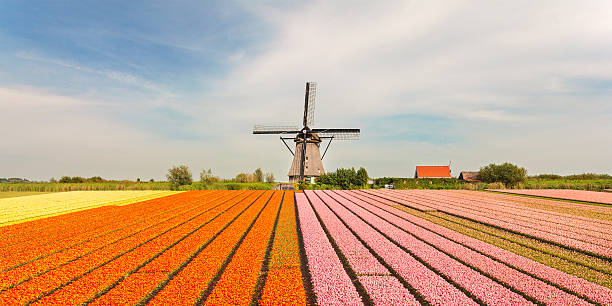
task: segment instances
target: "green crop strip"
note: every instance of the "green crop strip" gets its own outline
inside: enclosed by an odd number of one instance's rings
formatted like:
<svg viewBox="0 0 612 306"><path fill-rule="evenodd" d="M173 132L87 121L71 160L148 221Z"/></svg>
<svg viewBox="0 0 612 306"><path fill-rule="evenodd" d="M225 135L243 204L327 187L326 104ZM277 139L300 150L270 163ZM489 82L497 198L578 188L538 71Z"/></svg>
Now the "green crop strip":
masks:
<svg viewBox="0 0 612 306"><path fill-rule="evenodd" d="M600 259L545 243L474 222L439 212L424 213L419 211L398 205L396 208L432 222L476 239L486 242L554 268L612 289L612 265L609 263Z"/></svg>

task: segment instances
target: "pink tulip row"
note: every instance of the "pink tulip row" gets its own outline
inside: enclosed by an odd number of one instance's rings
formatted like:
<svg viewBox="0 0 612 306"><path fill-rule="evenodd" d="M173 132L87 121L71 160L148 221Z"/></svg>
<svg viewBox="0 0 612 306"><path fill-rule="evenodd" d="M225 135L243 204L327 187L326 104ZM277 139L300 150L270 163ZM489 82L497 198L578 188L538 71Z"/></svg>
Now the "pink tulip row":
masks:
<svg viewBox="0 0 612 306"><path fill-rule="evenodd" d="M583 211L590 211L605 214L612 214L612 207L596 205L573 203L542 198L524 197L517 197L517 195L496 193L483 193L466 190L458 190L454 193L461 194L477 195L482 198L502 200L514 203L519 202L526 202L534 204L538 204L555 207L575 209ZM579 219L588 221L593 220L601 223L612 224L612 221L610 221L579 216L574 216ZM567 215L565 214L549 211L550 213L562 215Z"/></svg>
<svg viewBox="0 0 612 306"><path fill-rule="evenodd" d="M536 222L556 227L561 227L574 232L581 233L595 237L604 238L610 240L610 235L612 235L612 227L602 227L597 219L584 217L580 218L576 218L576 216L521 206L511 201L492 199L484 199L477 196L482 192L472 191L472 194L457 193L456 191L440 191L440 195L452 200L468 200L476 206L498 211L510 215L514 218L531 222Z"/></svg>
<svg viewBox="0 0 612 306"><path fill-rule="evenodd" d="M586 191L582 190L560 189L524 189L520 190L516 189L505 189L503 190L491 190L494 191L503 192L507 193L529 195L546 197L564 199L581 201L588 202L592 202L608 204L612 204L612 193L606 192Z"/></svg>
<svg viewBox="0 0 612 306"><path fill-rule="evenodd" d="M401 211L365 196L362 192L338 192L338 194L354 202L359 205L421 238L432 243L436 240L439 246L454 255L462 254L456 244L460 244L483 254L488 257L521 271L526 272L602 304L607 305L612 305L612 290L557 270L476 239L464 235L415 216ZM553 287L541 283L526 275L516 275L517 272L502 267L502 272L511 275L515 275L519 281L512 284L508 284L540 300L546 300L551 303L559 302L576 304L575 298ZM477 267L485 267L489 265L475 262L479 255L472 255L465 257L466 261L472 260ZM501 281L510 277L504 274L498 277ZM490 275L494 275L494 270Z"/></svg>
<svg viewBox="0 0 612 306"><path fill-rule="evenodd" d="M369 251L334 214L323 202L319 197L312 192L306 192L312 206L319 215L325 226L351 267L357 275L364 288L375 304L387 305L396 304L400 302L405 305L419 305L419 303L411 294L408 289L404 288L401 284Z"/></svg>
<svg viewBox="0 0 612 306"><path fill-rule="evenodd" d="M356 216L345 210L339 212L338 209L343 209L340 205L331 201L331 207L332 209L376 254L394 270L428 302L437 305L459 304L470 305L477 305L474 301L435 272L429 269L419 261L403 250Z"/></svg>
<svg viewBox="0 0 612 306"><path fill-rule="evenodd" d="M435 194L425 195L418 197L410 193L413 191L401 191L398 196L393 198L395 201L403 203L409 206L411 202L418 201L427 203L430 205L437 205L437 209L441 211L464 217L525 234L543 239L567 246L586 251L607 257L612 258L612 251L610 247L596 244L592 241L592 238L581 236L577 237L575 233L567 233L559 230L555 231L535 225L531 225L507 218L491 216L493 214L476 213L474 209L459 207L455 204L449 203L436 198ZM392 197L387 194L381 191L380 196L390 199Z"/></svg>
<svg viewBox="0 0 612 306"><path fill-rule="evenodd" d="M528 227L539 229L561 235L606 247L612 247L612 240L610 240L610 233L606 233L608 230L589 222L577 219L566 215L562 217L549 214L545 212L539 212L527 211L522 207L505 207L496 201L484 201L477 197L471 196L455 196L445 191L432 191L426 192L416 190L405 193L400 191L388 192L387 194L406 199L408 197L416 197L426 201L439 201L438 205L447 204L459 209L463 208L483 216L493 216L501 220L507 220L513 223ZM435 208L436 204L429 204Z"/></svg>
<svg viewBox="0 0 612 306"><path fill-rule="evenodd" d="M361 305L362 301L355 287L346 273L340 261L317 219L313 210L304 194L300 193L296 193L296 201L303 242L314 291L319 305L336 305L340 304L349 305Z"/></svg>
<svg viewBox="0 0 612 306"><path fill-rule="evenodd" d="M579 299L520 272L431 232L416 226L404 220L355 198L350 199L347 195L347 200L338 200L354 213L367 220L376 227L413 252L432 266L455 281L464 288L488 304L506 303L517 304L526 304L531 303L520 295L504 287L499 283L475 270L475 268L491 276L501 282L533 298L546 303L557 303L561 301L570 301L578 303L585 302ZM377 210L381 217L365 209L359 205L367 205L369 209ZM339 199L339 195L334 196Z"/></svg>
<svg viewBox="0 0 612 306"><path fill-rule="evenodd" d="M348 223L350 222L359 223L351 220L358 220L362 222L359 218L361 218L375 228L398 243L415 257L423 261L438 273L446 277L482 301L488 304L510 303L517 304L531 304L518 294L511 291L489 278L455 260L443 253L417 239L382 219L360 208L349 201L332 193L334 200L328 200L327 204L344 220ZM350 225L352 229L354 225Z"/></svg>

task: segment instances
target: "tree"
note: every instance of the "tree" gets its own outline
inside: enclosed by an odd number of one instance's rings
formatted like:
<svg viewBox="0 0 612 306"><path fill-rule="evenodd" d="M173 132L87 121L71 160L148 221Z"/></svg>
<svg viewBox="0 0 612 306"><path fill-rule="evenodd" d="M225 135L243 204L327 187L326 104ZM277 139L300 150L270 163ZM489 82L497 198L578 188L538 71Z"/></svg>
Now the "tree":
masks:
<svg viewBox="0 0 612 306"><path fill-rule="evenodd" d="M169 170L167 175L166 176L169 182L174 184L183 185L188 185L192 183L192 175L188 167L184 165L180 165L178 166L174 166L170 169Z"/></svg>
<svg viewBox="0 0 612 306"><path fill-rule="evenodd" d="M480 177L481 181L488 183L495 182L500 182L506 185L506 187L510 187L522 182L526 181L527 177L527 172L525 168L519 167L513 164L507 163L502 164L498 165L492 163L486 166L480 168Z"/></svg>
<svg viewBox="0 0 612 306"><path fill-rule="evenodd" d="M254 175L256 182L263 182L264 180L264 175L261 169L262 168L257 168L254 173Z"/></svg>
<svg viewBox="0 0 612 306"><path fill-rule="evenodd" d="M255 180L254 174L241 173L237 175L236 176L234 180L239 183L247 183L254 182Z"/></svg>
<svg viewBox="0 0 612 306"><path fill-rule="evenodd" d="M272 172L268 173L266 173L265 178L266 182L269 183L273 183L275 182L275 178Z"/></svg>
<svg viewBox="0 0 612 306"><path fill-rule="evenodd" d="M200 182L206 183L210 183L217 182L220 180L219 177L213 175L212 170L210 169L207 170L205 169L204 168L200 174Z"/></svg>
<svg viewBox="0 0 612 306"><path fill-rule="evenodd" d="M367 172L365 168L361 167L360 168L356 173L360 183L362 186L367 184L369 177Z"/></svg>

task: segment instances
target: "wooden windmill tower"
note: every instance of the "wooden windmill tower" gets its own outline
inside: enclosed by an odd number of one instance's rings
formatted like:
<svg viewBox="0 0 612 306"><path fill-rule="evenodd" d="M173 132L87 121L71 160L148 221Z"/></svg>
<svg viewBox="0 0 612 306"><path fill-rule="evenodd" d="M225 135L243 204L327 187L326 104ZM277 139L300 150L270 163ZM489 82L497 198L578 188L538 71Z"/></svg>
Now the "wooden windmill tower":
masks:
<svg viewBox="0 0 612 306"><path fill-rule="evenodd" d="M332 140L359 140L360 129L314 129L314 114L316 90L316 83L307 81L306 85L304 110L303 121L303 126L300 130L297 126L279 126L255 125L253 134L281 134L280 138L294 157L288 174L290 183L305 181L314 182L314 178L319 176L325 173L323 167L322 160L331 144ZM320 153L320 145L324 139L329 140L322 156ZM295 152L292 151L286 140L292 140L296 143Z"/></svg>

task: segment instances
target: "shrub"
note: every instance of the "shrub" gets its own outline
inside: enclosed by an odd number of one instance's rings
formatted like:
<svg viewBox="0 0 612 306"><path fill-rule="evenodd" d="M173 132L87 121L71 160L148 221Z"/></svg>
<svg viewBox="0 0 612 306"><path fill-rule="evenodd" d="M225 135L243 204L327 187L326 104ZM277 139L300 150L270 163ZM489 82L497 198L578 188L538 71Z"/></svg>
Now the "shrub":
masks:
<svg viewBox="0 0 612 306"><path fill-rule="evenodd" d="M180 166L175 166L170 169L169 170L167 175L166 176L169 182L173 184L182 185L190 185L192 182L192 175L188 167L184 165L178 165Z"/></svg>
<svg viewBox="0 0 612 306"><path fill-rule="evenodd" d="M265 179L267 183L273 183L275 182L275 178L273 174L273 173L270 172L265 175Z"/></svg>
<svg viewBox="0 0 612 306"><path fill-rule="evenodd" d="M503 183L506 187L510 187L515 185L521 182L525 182L527 178L527 173L525 169L509 163L505 163L500 165L492 164L480 168L480 177L483 182L490 183L495 182L499 182Z"/></svg>

